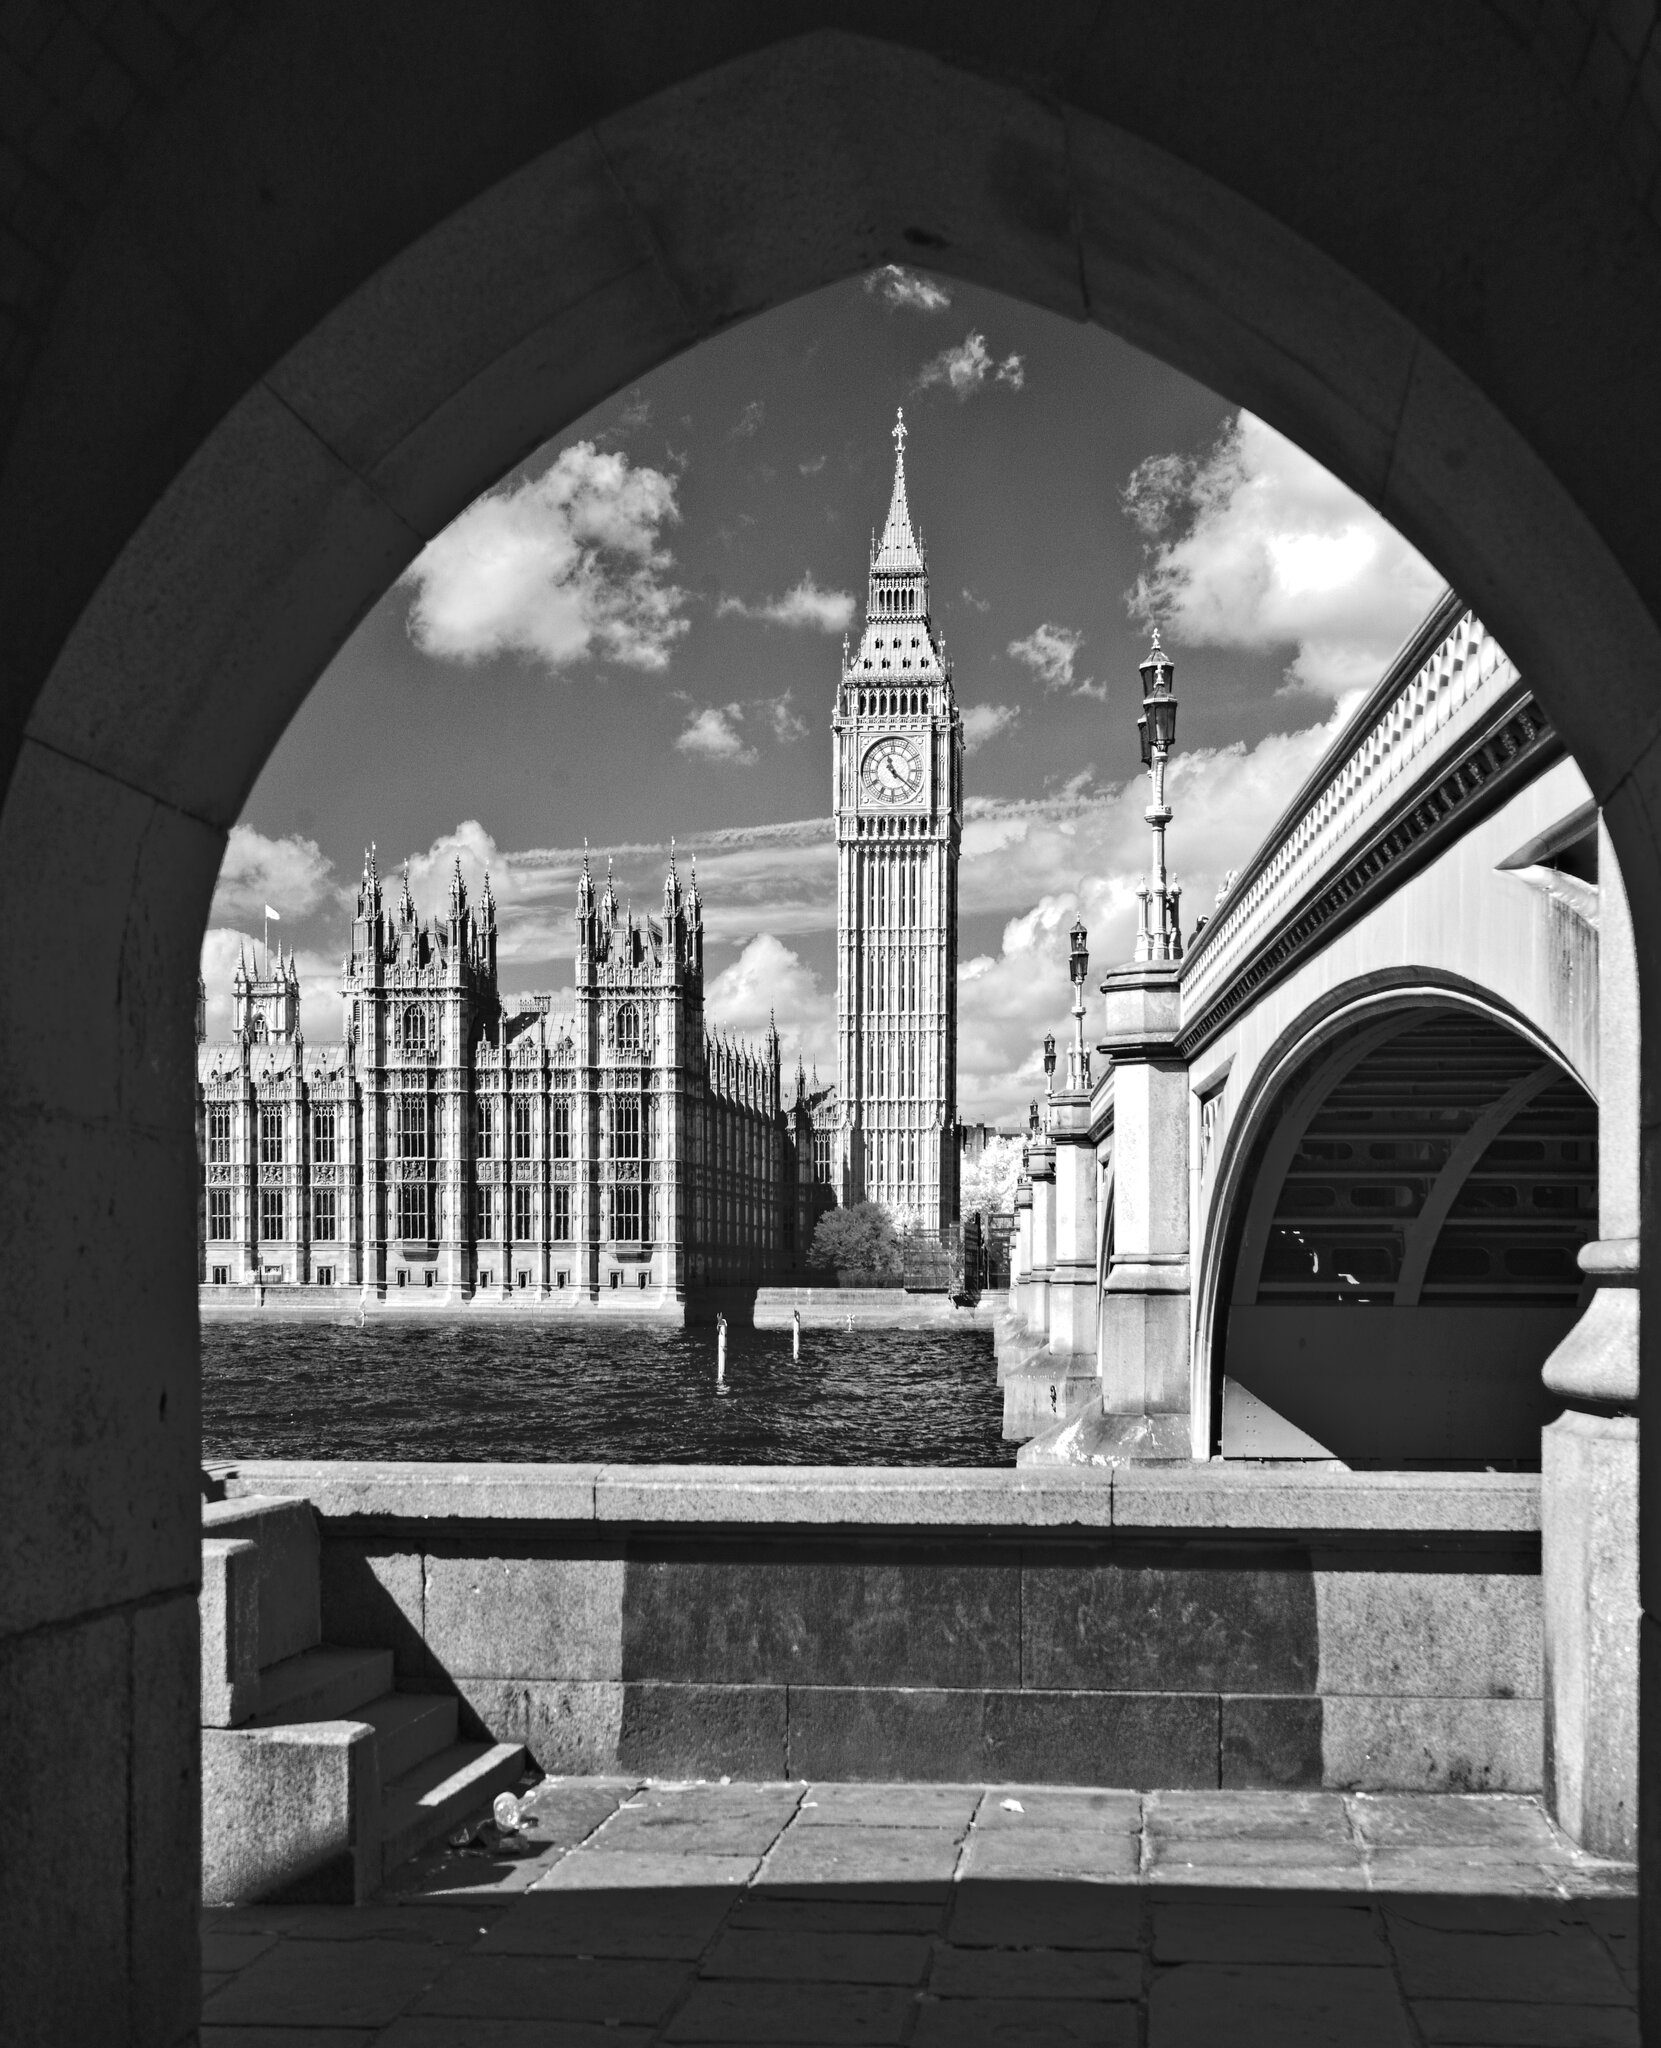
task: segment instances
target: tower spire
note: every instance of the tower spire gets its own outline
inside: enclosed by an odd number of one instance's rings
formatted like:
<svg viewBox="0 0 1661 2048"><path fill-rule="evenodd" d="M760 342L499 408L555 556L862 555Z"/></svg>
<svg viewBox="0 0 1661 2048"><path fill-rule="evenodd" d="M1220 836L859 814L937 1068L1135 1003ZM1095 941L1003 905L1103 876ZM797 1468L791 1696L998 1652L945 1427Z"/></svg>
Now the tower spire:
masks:
<svg viewBox="0 0 1661 2048"><path fill-rule="evenodd" d="M895 469L890 505L880 541L873 552L873 572L883 575L918 575L924 571L925 563L914 532L908 506L904 451L908 432L900 406L892 434L895 444Z"/></svg>

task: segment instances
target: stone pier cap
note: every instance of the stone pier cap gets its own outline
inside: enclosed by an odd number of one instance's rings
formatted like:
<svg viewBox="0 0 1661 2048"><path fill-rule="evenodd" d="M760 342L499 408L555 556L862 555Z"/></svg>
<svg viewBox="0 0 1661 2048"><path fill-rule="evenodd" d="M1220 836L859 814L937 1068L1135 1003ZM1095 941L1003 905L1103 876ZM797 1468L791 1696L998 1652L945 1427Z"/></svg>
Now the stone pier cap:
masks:
<svg viewBox="0 0 1661 2048"><path fill-rule="evenodd" d="M1536 1533L1541 1523L1538 1473L1434 1472L1361 1473L1292 1467L1197 1464L1099 1470L897 1467L722 1466L265 1460L210 1463L207 1470L228 1497L303 1496L327 1519L632 1525L675 1524L863 1529L1215 1529L1271 1532Z"/></svg>

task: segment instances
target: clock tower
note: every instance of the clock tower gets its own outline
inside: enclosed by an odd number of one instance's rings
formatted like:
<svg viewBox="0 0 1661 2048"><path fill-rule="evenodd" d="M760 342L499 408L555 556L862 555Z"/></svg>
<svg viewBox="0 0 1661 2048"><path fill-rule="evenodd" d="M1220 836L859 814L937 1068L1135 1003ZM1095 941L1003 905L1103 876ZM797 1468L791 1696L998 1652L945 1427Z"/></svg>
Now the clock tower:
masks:
<svg viewBox="0 0 1661 2048"><path fill-rule="evenodd" d="M943 642L931 621L926 557L912 527L907 500L903 410L893 431L896 457L892 496L881 538L872 542L865 627L856 652L845 652L833 726L834 794L838 849L839 1193L843 1203L878 1200L902 1227L943 1228L956 1219L956 1070L957 870L962 814L962 728Z"/></svg>

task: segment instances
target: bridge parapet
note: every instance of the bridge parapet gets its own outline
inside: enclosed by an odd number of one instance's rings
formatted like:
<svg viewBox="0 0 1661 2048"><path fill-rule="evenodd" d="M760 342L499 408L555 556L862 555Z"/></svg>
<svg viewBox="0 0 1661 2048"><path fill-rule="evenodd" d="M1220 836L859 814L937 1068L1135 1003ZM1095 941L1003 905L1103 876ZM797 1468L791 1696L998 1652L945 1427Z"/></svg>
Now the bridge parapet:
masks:
<svg viewBox="0 0 1661 2048"><path fill-rule="evenodd" d="M1404 649L1288 809L1204 930L1192 941L1182 974L1184 1038L1235 1007L1263 978L1251 971L1292 921L1352 864L1418 794L1427 790L1523 690L1518 670L1479 618L1450 595ZM1421 831L1436 820L1422 817L1412 822ZM1548 730L1540 718L1531 742ZM1488 772L1479 766L1474 784Z"/></svg>

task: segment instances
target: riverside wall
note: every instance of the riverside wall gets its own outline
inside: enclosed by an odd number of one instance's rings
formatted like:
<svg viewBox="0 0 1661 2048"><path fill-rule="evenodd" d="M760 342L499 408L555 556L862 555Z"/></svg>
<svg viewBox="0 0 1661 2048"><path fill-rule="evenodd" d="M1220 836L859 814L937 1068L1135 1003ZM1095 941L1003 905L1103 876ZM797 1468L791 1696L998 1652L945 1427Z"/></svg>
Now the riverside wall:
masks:
<svg viewBox="0 0 1661 2048"><path fill-rule="evenodd" d="M1115 1785L1535 1791L1541 1783L1541 1642L1537 1474L1335 1472L1208 1465L1118 1471L261 1463L221 1468L226 1492L304 1496L320 1517L324 1641L392 1649L401 1686L455 1691L478 1734L525 1742L544 1770L715 1777L994 1780Z"/></svg>

